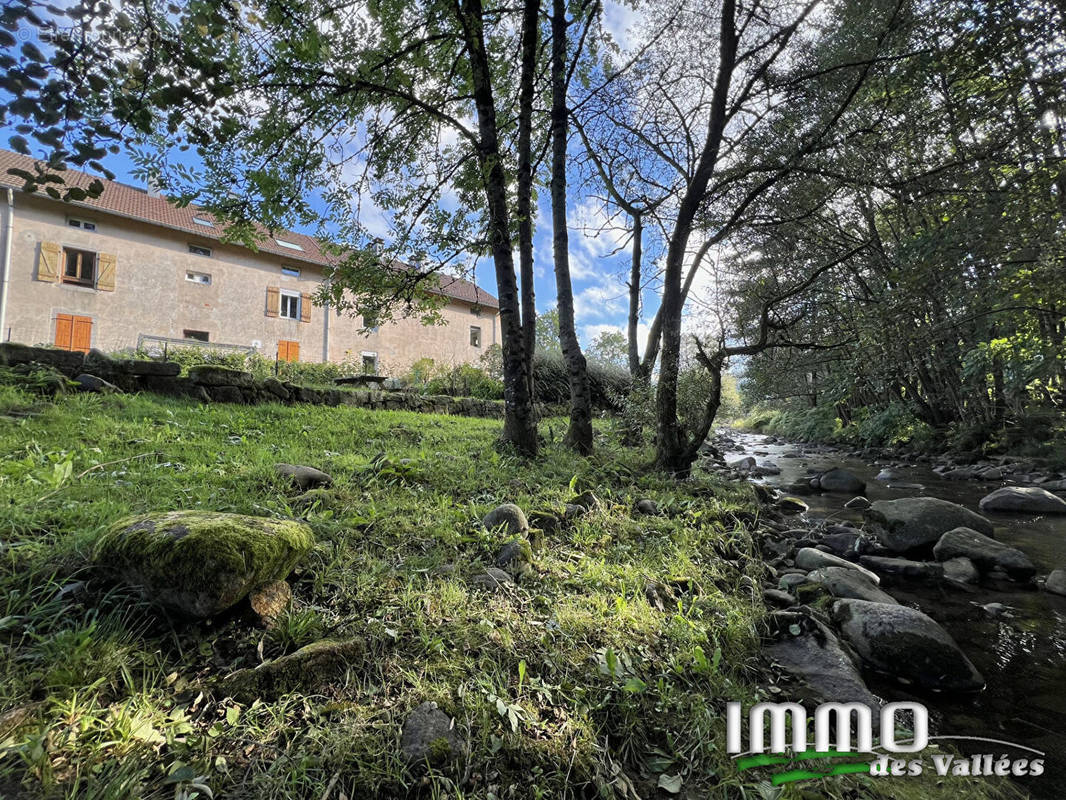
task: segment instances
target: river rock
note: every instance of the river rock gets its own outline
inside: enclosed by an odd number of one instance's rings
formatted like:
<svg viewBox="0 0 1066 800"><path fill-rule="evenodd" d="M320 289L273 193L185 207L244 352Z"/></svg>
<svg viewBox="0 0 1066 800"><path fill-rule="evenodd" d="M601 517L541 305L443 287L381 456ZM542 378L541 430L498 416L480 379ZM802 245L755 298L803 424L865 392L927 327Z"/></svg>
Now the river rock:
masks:
<svg viewBox="0 0 1066 800"><path fill-rule="evenodd" d="M875 480L886 482L896 480L901 476L897 471L889 468L884 468L875 476Z"/></svg>
<svg viewBox="0 0 1066 800"><path fill-rule="evenodd" d="M845 503L844 507L849 509L858 510L866 510L871 506L871 502L865 497L860 495L853 498Z"/></svg>
<svg viewBox="0 0 1066 800"><path fill-rule="evenodd" d="M803 513L809 510L809 506L801 500L795 497L786 495L780 498L776 502L777 508L786 513Z"/></svg>
<svg viewBox="0 0 1066 800"><path fill-rule="evenodd" d="M877 526L876 536L889 550L902 553L912 549L935 543L945 532L960 527L967 527L990 536L993 531L991 523L980 515L961 506L942 499L927 497L913 497L893 500L875 501L864 513L865 518Z"/></svg>
<svg viewBox="0 0 1066 800"><path fill-rule="evenodd" d="M1021 551L993 539L969 528L961 527L944 533L933 549L934 556L942 562L959 557L969 558L981 571L987 572L998 567L1016 580L1028 582L1036 573L1035 567L1029 558Z"/></svg>
<svg viewBox="0 0 1066 800"><path fill-rule="evenodd" d="M844 557L850 554L858 553L862 539L861 533L857 531L849 531L847 532L836 532L827 534L819 539L819 544L829 548L836 555Z"/></svg>
<svg viewBox="0 0 1066 800"><path fill-rule="evenodd" d="M1049 574L1044 585L1045 590L1056 594L1066 596L1066 569L1056 569Z"/></svg>
<svg viewBox="0 0 1066 800"><path fill-rule="evenodd" d="M978 582L980 575L979 571L973 562L967 557L961 556L945 560L942 565L943 569L943 576L946 581L959 584L974 584Z"/></svg>
<svg viewBox="0 0 1066 800"><path fill-rule="evenodd" d="M493 530L502 526L508 535L520 535L529 530L529 523L522 509L513 503L504 503L491 511L482 519L482 525L488 530Z"/></svg>
<svg viewBox="0 0 1066 800"><path fill-rule="evenodd" d="M826 587L837 598L852 598L874 602L896 604L896 600L876 586L876 582L869 578L865 571L837 566L830 566L817 569L808 574L807 580Z"/></svg>
<svg viewBox="0 0 1066 800"><path fill-rule="evenodd" d="M743 456L737 458L727 459L726 462L727 466L734 469L742 471L748 471L754 468L758 464L755 458L751 456Z"/></svg>
<svg viewBox="0 0 1066 800"><path fill-rule="evenodd" d="M779 581L779 588L784 591L791 593L796 587L807 581L806 573L787 573L780 576Z"/></svg>
<svg viewBox="0 0 1066 800"><path fill-rule="evenodd" d="M797 602L791 593L782 590L771 588L763 589L763 597L765 602L786 608L793 605Z"/></svg>
<svg viewBox="0 0 1066 800"><path fill-rule="evenodd" d="M432 765L441 765L458 757L461 751L460 741L452 718L438 708L436 703L427 701L413 710L404 723L401 735L401 750L405 761L410 765L420 764L426 762Z"/></svg>
<svg viewBox="0 0 1066 800"><path fill-rule="evenodd" d="M1005 512L1015 512L1037 514L1066 514L1066 500L1042 488L1032 487L1027 488L1012 486L999 488L983 498L979 504L982 511Z"/></svg>
<svg viewBox="0 0 1066 800"><path fill-rule="evenodd" d="M943 566L938 563L922 562L900 558L868 555L864 555L859 558L860 564L883 577L890 577L896 579L930 581L939 579L943 573Z"/></svg>
<svg viewBox="0 0 1066 800"><path fill-rule="evenodd" d="M275 472L280 476L290 478L294 485L301 489L306 490L318 488L326 488L332 485L334 479L330 475L313 467L283 463L274 464Z"/></svg>
<svg viewBox="0 0 1066 800"><path fill-rule="evenodd" d="M96 564L126 584L143 587L155 602L183 616L203 619L222 612L245 598L252 589L268 582L283 580L315 543L310 528L301 522L204 511L173 511L128 518L117 523L100 536L93 547L93 557Z"/></svg>
<svg viewBox="0 0 1066 800"><path fill-rule="evenodd" d="M866 486L865 482L850 472L841 468L833 468L821 474L819 478L820 487L823 491L853 494L859 494L865 491Z"/></svg>
<svg viewBox="0 0 1066 800"><path fill-rule="evenodd" d="M575 496L569 501L569 505L575 505L584 509L589 512L601 509L603 505L600 499L589 489Z"/></svg>
<svg viewBox="0 0 1066 800"><path fill-rule="evenodd" d="M797 681L798 699L814 704L829 702L859 702L870 707L875 721L879 719L879 706L876 699L865 685L855 664L842 647L836 636L825 625L819 625L817 632L805 633L797 637L784 639L765 648L765 654L779 665Z"/></svg>
<svg viewBox="0 0 1066 800"><path fill-rule="evenodd" d="M854 599L840 599L833 605L832 616L842 635L870 666L928 689L952 691L978 691L984 686L984 679L947 632L927 615L908 606L877 603Z"/></svg>
<svg viewBox="0 0 1066 800"><path fill-rule="evenodd" d="M827 567L835 567L851 569L866 576L874 584L880 583L877 575L861 566L832 554L813 548L806 547L800 549L796 555L795 562L798 567L809 570L815 570Z"/></svg>

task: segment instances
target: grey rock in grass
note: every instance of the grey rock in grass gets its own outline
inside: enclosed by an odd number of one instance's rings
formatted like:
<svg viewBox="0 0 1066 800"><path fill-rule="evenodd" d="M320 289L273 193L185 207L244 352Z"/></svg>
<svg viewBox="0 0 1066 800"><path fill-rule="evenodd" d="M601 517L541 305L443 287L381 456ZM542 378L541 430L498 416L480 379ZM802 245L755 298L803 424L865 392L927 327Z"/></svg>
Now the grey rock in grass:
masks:
<svg viewBox="0 0 1066 800"><path fill-rule="evenodd" d="M1021 551L971 529L960 527L944 533L933 549L934 555L938 561L944 562L960 557L968 558L979 570L987 572L997 568L1001 569L1015 580L1028 581L1035 575L1036 569L1031 560Z"/></svg>
<svg viewBox="0 0 1066 800"><path fill-rule="evenodd" d="M525 578L532 574L533 553L530 543L524 539L515 539L505 544L498 553L495 563L496 567L501 568L517 580Z"/></svg>
<svg viewBox="0 0 1066 800"><path fill-rule="evenodd" d="M283 463L274 464L275 473L281 476L290 478L296 487L305 490L330 487L333 483L333 478L329 474L310 466L298 465Z"/></svg>
<svg viewBox="0 0 1066 800"><path fill-rule="evenodd" d="M457 758L461 752L461 743L455 728L454 721L433 702L427 701L415 708L409 715L404 723L401 734L401 750L404 760L411 766L428 762L432 766L440 766Z"/></svg>
<svg viewBox="0 0 1066 800"><path fill-rule="evenodd" d="M900 553L935 543L947 531L960 527L968 527L990 536L993 531L991 523L980 515L964 507L942 499L927 497L911 497L892 500L875 501L865 513L866 519L875 525L877 537L889 550Z"/></svg>
<svg viewBox="0 0 1066 800"><path fill-rule="evenodd" d="M79 390L87 392L105 394L121 393L121 389L113 384L104 379L92 374L83 373L76 376L74 380L78 385Z"/></svg>
<svg viewBox="0 0 1066 800"><path fill-rule="evenodd" d="M251 387L254 383L254 379L251 373L214 365L198 365L191 367L188 371L189 378L195 383L205 386L219 387L223 386L238 387Z"/></svg>
<svg viewBox="0 0 1066 800"><path fill-rule="evenodd" d="M647 498L638 499L634 506L634 510L636 514L640 515L655 516L659 514L659 508L657 503L653 499Z"/></svg>
<svg viewBox="0 0 1066 800"><path fill-rule="evenodd" d="M586 490L572 498L569 502L570 505L575 505L583 508L589 512L601 509L603 504L599 498L590 490Z"/></svg>
<svg viewBox="0 0 1066 800"><path fill-rule="evenodd" d="M349 669L361 665L365 654L365 644L360 640L323 640L308 645L293 653L248 669L242 669L224 678L220 684L221 691L241 703L251 703L258 699L273 700L293 692L322 692L331 685L343 682Z"/></svg>
<svg viewBox="0 0 1066 800"><path fill-rule="evenodd" d="M842 635L855 649L865 662L874 668L927 689L964 692L977 691L984 687L984 679L951 637L940 625L923 613L908 606L877 603L854 599L840 599L833 605L832 616Z"/></svg>
<svg viewBox="0 0 1066 800"><path fill-rule="evenodd" d="M472 582L474 584L490 590L497 590L505 586L514 584L515 582L511 575L502 569L495 567L489 567L482 573L473 577Z"/></svg>
<svg viewBox="0 0 1066 800"><path fill-rule="evenodd" d="M518 535L526 533L529 529L529 523L525 514L520 507L512 503L504 503L491 511L482 519L482 524L488 531L503 527L505 532L509 535Z"/></svg>
<svg viewBox="0 0 1066 800"><path fill-rule="evenodd" d="M982 511L1027 513L1032 514L1066 514L1066 500L1042 488L1013 486L999 488L983 498L979 504Z"/></svg>

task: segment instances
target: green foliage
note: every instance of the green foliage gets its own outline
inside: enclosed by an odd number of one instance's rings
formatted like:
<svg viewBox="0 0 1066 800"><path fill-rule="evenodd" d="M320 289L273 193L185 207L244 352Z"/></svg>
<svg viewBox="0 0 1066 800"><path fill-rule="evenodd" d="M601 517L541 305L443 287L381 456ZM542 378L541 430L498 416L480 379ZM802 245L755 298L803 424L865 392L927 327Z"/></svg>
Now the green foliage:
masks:
<svg viewBox="0 0 1066 800"><path fill-rule="evenodd" d="M569 373L561 352L538 351L533 360L535 399L540 403L552 405L568 404L570 400ZM588 374L593 408L616 410L620 407L621 400L628 390L631 380L627 371L611 365L598 362L588 362Z"/></svg>
<svg viewBox="0 0 1066 800"><path fill-rule="evenodd" d="M536 316L536 348L539 353L562 354L559 327L559 311L554 307Z"/></svg>
<svg viewBox="0 0 1066 800"><path fill-rule="evenodd" d="M585 351L585 355L590 362L596 362L622 369L628 369L628 343L625 335L620 330L602 330L594 341L588 345Z"/></svg>
<svg viewBox="0 0 1066 800"><path fill-rule="evenodd" d="M498 400L503 398L503 382L493 378L477 367L467 364L461 364L427 381L424 390L428 394L459 396Z"/></svg>

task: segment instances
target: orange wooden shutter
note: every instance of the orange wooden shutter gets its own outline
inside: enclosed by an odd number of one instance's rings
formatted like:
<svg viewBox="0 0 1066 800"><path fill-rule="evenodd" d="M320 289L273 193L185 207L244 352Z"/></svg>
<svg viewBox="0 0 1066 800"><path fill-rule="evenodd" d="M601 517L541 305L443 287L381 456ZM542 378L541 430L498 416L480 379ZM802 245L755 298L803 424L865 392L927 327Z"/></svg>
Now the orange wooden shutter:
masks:
<svg viewBox="0 0 1066 800"><path fill-rule="evenodd" d="M51 282L58 282L62 274L62 248L58 243L42 241L40 245L40 252L38 261L37 280Z"/></svg>
<svg viewBox="0 0 1066 800"><path fill-rule="evenodd" d="M282 340L278 342L278 357L280 361L295 362L299 360L299 343L295 341Z"/></svg>
<svg viewBox="0 0 1066 800"><path fill-rule="evenodd" d="M55 345L62 349L68 350L72 349L73 335L73 316L59 313L56 317L55 340Z"/></svg>
<svg viewBox="0 0 1066 800"><path fill-rule="evenodd" d="M96 289L104 291L114 291L116 279L116 256L113 254L99 253L97 257L97 270Z"/></svg>
<svg viewBox="0 0 1066 800"><path fill-rule="evenodd" d="M311 314L312 298L310 294L306 293L301 293L301 300L300 308L301 312L301 321L308 324L311 320Z"/></svg>
<svg viewBox="0 0 1066 800"><path fill-rule="evenodd" d="M280 291L279 287L268 287L266 298L266 316L271 317L278 317L280 309Z"/></svg>
<svg viewBox="0 0 1066 800"><path fill-rule="evenodd" d="M73 320L72 350L87 353L91 347L91 341L92 319L88 317L75 316Z"/></svg>

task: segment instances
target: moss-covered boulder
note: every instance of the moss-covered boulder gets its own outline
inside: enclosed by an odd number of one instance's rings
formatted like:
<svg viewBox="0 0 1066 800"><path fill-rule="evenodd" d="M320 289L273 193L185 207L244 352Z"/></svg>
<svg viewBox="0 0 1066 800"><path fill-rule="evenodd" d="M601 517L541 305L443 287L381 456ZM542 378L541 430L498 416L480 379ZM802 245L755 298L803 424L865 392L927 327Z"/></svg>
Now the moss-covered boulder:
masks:
<svg viewBox="0 0 1066 800"><path fill-rule="evenodd" d="M242 703L250 703L257 699L272 700L293 692L322 692L332 684L343 680L348 669L360 666L365 654L365 644L360 640L337 640L327 639L310 644L290 654L249 669L242 669L224 678L220 685L222 693Z"/></svg>
<svg viewBox="0 0 1066 800"><path fill-rule="evenodd" d="M124 583L142 587L159 604L183 616L205 618L219 613L238 603L255 587L271 581L283 580L315 543L311 530L301 522L204 511L174 511L139 516L120 521L99 537L94 548L94 561Z"/></svg>

